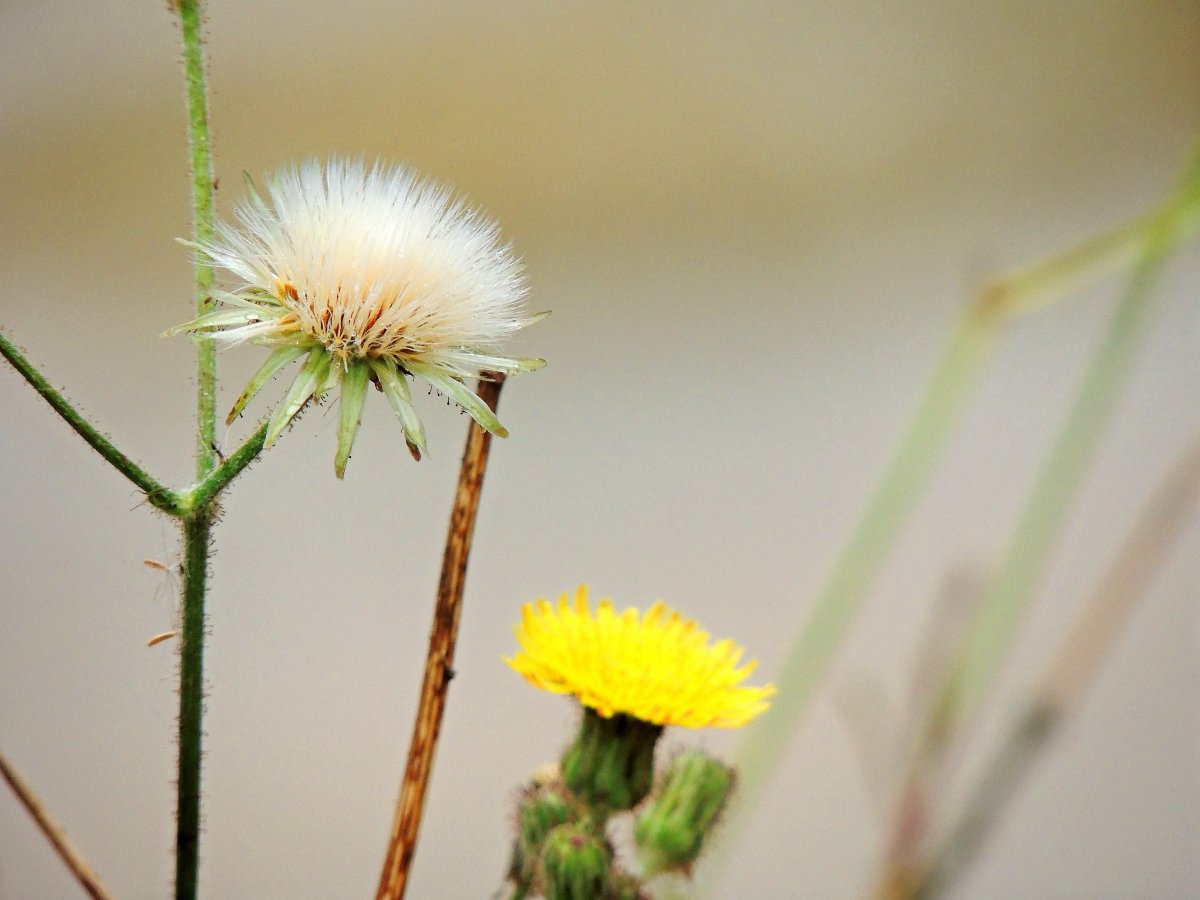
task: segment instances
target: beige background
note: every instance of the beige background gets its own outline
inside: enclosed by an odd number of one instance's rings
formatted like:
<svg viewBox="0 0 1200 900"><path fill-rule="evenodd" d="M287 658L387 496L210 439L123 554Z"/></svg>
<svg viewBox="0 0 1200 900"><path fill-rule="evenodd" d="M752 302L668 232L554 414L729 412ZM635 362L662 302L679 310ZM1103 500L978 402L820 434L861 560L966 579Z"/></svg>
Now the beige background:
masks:
<svg viewBox="0 0 1200 900"><path fill-rule="evenodd" d="M556 313L515 348L550 360L547 370L510 385L501 411L514 436L498 446L484 497L453 691L411 897L472 899L493 890L505 862L512 790L531 768L554 755L573 728L569 703L536 693L502 665L520 602L586 582L628 604L666 598L720 634L738 636L772 674L895 440L971 285L1145 208L1169 187L1200 116L1200 11L1187 2L817 4L213 2L210 11L212 96L223 209L238 196L241 169L258 175L305 154L340 152L405 161L454 184L497 217L528 262L535 306ZM413 465L389 410L374 397L345 483L333 479L334 417L312 413L229 493L217 539L211 611L202 892L206 898L368 897L383 852L422 664L429 610L465 421L430 398L423 404L434 459ZM0 20L0 324L121 445L174 484L189 477L191 347L157 335L189 315L188 202L176 32L162 3L4 3ZM174 582L140 561L177 559L174 532L7 370L0 371L0 742L121 898L164 897L170 882L175 658L171 644L145 649L146 638L174 625ZM1200 894L1195 527L1136 617L1085 709L1031 779L959 898L1181 898ZM848 690L874 680L898 697L932 598L950 566L993 562L1111 306L1114 281L1013 328L839 663L831 684ZM1193 248L1173 261L1129 387L1046 580L992 717L995 725L1018 703L1146 494L1195 432L1200 404L1200 259ZM717 895L728 898L855 898L869 881L881 838L879 810L858 769L846 724L827 692L794 742ZM74 888L8 793L0 790L0 897L74 897ZM221 356L226 406L260 356L245 347ZM672 732L669 739L733 751L736 734Z"/></svg>

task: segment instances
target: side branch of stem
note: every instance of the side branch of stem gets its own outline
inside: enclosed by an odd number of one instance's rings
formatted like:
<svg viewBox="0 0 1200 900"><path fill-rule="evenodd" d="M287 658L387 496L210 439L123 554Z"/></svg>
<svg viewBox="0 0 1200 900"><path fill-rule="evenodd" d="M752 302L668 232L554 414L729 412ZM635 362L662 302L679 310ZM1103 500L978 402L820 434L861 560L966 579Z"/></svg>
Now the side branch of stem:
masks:
<svg viewBox="0 0 1200 900"><path fill-rule="evenodd" d="M188 492L183 493L180 500L188 510L205 508L262 452L268 425L264 422L244 444Z"/></svg>
<svg viewBox="0 0 1200 900"><path fill-rule="evenodd" d="M4 334L0 332L0 353L47 402L56 413L98 453L146 495L148 502L157 508L172 515L180 515L180 501L178 495L146 472L87 421L41 374L20 352Z"/></svg>

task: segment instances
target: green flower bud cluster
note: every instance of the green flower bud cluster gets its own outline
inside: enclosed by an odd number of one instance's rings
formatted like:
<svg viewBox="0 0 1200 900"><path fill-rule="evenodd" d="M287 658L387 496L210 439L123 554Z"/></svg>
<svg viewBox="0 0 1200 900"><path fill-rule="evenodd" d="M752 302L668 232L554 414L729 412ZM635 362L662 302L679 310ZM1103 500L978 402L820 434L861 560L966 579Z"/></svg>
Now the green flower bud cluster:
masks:
<svg viewBox="0 0 1200 900"><path fill-rule="evenodd" d="M603 818L596 818L588 807L559 780L533 782L521 793L516 816L517 831L508 878L516 888L510 896L515 900L531 896L542 896L550 900L630 900L640 897L638 882L615 866L613 848L606 837Z"/></svg>
<svg viewBox="0 0 1200 900"><path fill-rule="evenodd" d="M582 812L576 800L557 781L543 784L532 784L523 791L517 807L517 834L508 876L516 883L531 884L539 879L539 867L542 850L548 836L553 829L579 820Z"/></svg>
<svg viewBox="0 0 1200 900"><path fill-rule="evenodd" d="M586 707L579 733L562 758L560 778L533 783L521 793L516 816L517 831L509 873L512 900L543 896L547 900L646 900L645 879L666 873L689 875L734 788L734 770L700 750L680 752L656 778L653 753L663 727L618 714L607 718ZM637 876L623 867L606 833L611 816L635 813L634 835L639 865Z"/></svg>

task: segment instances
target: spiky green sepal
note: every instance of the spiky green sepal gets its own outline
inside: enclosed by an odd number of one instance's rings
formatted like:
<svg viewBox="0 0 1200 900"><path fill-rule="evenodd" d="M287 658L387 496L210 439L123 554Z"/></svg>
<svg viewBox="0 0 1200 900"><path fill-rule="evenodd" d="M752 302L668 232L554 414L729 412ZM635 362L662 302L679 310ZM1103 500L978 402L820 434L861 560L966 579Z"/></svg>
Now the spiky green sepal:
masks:
<svg viewBox="0 0 1200 900"><path fill-rule="evenodd" d="M431 365L414 361L405 361L404 366L415 375L425 379L438 390L453 400L483 428L490 433L499 437L508 437L508 432L492 411L483 401L460 381L443 370Z"/></svg>
<svg viewBox="0 0 1200 900"><path fill-rule="evenodd" d="M423 425L412 404L411 396L405 375L390 360L372 359L370 365L377 378L380 387L401 422L407 447L415 460L419 461L426 452L425 434Z"/></svg>
<svg viewBox="0 0 1200 900"><path fill-rule="evenodd" d="M230 309L226 307L200 316L190 321L173 327L163 332L161 337L171 337L184 332L204 332L242 326L257 324L263 320L264 316L258 315L252 310L241 308Z"/></svg>
<svg viewBox="0 0 1200 900"><path fill-rule="evenodd" d="M281 347L272 353L247 384L231 409L226 419L226 425L230 425L241 413L247 404L268 381L281 369L304 354L306 347Z"/></svg>
<svg viewBox="0 0 1200 900"><path fill-rule="evenodd" d="M329 373L331 361L329 354L323 347L316 347L309 351L307 359L282 402L276 409L270 418L264 444L265 449L271 447L283 430L304 406L319 390L324 384Z"/></svg>
<svg viewBox="0 0 1200 900"><path fill-rule="evenodd" d="M364 359L349 363L341 376L340 419L338 434L338 444L335 460L335 473L339 479L344 477L345 468L361 423L361 416L371 369Z"/></svg>

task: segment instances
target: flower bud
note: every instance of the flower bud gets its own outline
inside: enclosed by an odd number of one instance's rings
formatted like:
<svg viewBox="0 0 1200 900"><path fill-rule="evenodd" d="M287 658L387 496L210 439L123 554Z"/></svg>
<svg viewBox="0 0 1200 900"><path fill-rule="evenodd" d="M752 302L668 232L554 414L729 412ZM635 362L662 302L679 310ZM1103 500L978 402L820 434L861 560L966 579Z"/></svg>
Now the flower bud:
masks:
<svg viewBox="0 0 1200 900"><path fill-rule="evenodd" d="M597 900L608 896L611 880L612 852L606 841L577 824L564 824L556 827L547 835L541 858L542 867L545 878L545 900Z"/></svg>
<svg viewBox="0 0 1200 900"><path fill-rule="evenodd" d="M731 768L701 751L685 751L673 761L661 779L659 791L638 817L635 829L635 838L646 874L653 874L668 870L686 871L701 853L703 843L716 821L734 785L734 774Z"/></svg>
<svg viewBox="0 0 1200 900"><path fill-rule="evenodd" d="M653 783L653 761L655 745L663 727L621 714L604 717L590 707L585 707L579 734L565 753L562 762L562 771L565 784L588 804L602 806L612 810L623 810L635 807L649 792Z"/></svg>
<svg viewBox="0 0 1200 900"><path fill-rule="evenodd" d="M529 787L523 792L517 807L517 833L510 876L523 883L528 883L532 878L546 838L550 831L557 826L571 822L576 818L576 813L563 785L558 782L550 782Z"/></svg>

